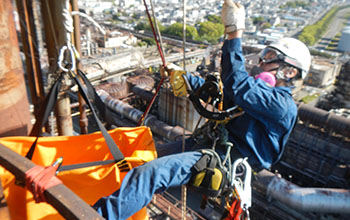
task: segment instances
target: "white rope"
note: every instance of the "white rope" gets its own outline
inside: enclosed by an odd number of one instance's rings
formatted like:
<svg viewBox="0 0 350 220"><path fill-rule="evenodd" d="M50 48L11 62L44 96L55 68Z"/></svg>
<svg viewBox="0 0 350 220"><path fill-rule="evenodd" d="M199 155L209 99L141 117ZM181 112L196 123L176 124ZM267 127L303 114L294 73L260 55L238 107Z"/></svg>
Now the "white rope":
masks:
<svg viewBox="0 0 350 220"><path fill-rule="evenodd" d="M70 43L71 45L71 33L73 33L74 29L73 23L73 19L69 11L70 7L70 5L69 0L61 0L62 14L63 19L62 20L66 36L66 42L68 47Z"/></svg>
<svg viewBox="0 0 350 220"><path fill-rule="evenodd" d="M185 51L186 37L186 0L183 0L183 68L185 72L186 70L186 63L185 65L186 57ZM185 220L186 220L186 216L187 196L187 188L184 184L182 187L182 219ZM185 149L185 129L187 113L186 108L187 110L187 100L183 99L184 105L184 115L183 130L183 134L182 143L183 145L182 148L183 153Z"/></svg>
<svg viewBox="0 0 350 220"><path fill-rule="evenodd" d="M59 45L61 48L59 52L58 60L57 63L59 68L64 72L73 71L76 69L76 59L79 55L74 46L72 45L71 40L71 34L72 34L74 30L73 19L70 13L70 5L69 0L61 0L60 2L56 2L58 19L62 21L59 25L59 30L62 30L63 34L61 35ZM67 50L70 57L70 68L68 69L64 66L68 63L65 63L65 56Z"/></svg>
<svg viewBox="0 0 350 220"><path fill-rule="evenodd" d="M163 48L163 44L161 34L159 29L158 24L155 13L153 4L153 0L150 0L152 14L155 26L156 31L159 39L160 47L164 56L165 56Z"/></svg>
<svg viewBox="0 0 350 220"><path fill-rule="evenodd" d="M186 70L186 62L185 64L186 58L186 49L185 51L186 47L186 0L183 0L183 68L185 72Z"/></svg>
<svg viewBox="0 0 350 220"><path fill-rule="evenodd" d="M71 14L73 16L77 15L83 17L87 19L96 27L97 27L100 32L104 35L106 35L106 33L105 29L96 22L93 18L86 14L79 11L72 11Z"/></svg>

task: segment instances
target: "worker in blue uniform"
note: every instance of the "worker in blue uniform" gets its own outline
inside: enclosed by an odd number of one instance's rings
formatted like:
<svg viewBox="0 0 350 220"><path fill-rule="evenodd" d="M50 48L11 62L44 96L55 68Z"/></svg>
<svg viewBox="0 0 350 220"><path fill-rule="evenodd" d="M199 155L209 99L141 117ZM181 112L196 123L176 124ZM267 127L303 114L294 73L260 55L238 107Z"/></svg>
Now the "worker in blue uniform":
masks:
<svg viewBox="0 0 350 220"><path fill-rule="evenodd" d="M230 0L225 0L222 11L222 20L225 27L226 39L222 48L222 70L221 77L224 87L224 103L227 108L237 105L244 110L245 114L228 122L225 126L228 132L229 139L234 145L233 157L247 157L250 165L256 170L267 168L280 159L284 147L297 119L297 107L293 100L290 86L295 78L305 78L310 66L311 58L309 51L303 43L295 39L289 38L283 38L266 47L260 54L260 61L258 66L254 68L256 76L251 76L245 69L241 43L242 34L245 27L245 11L243 6ZM158 159L151 161L128 172L123 181L119 190L109 196L101 198L94 206L101 215L108 219L126 219L148 204L155 193L160 193L171 187L180 186L189 182L192 174L192 168L202 156L201 152L193 150L194 140L190 138L186 141L185 152L182 152L182 142L157 147ZM194 91L205 82L202 78L193 76L189 73L185 73Z"/></svg>

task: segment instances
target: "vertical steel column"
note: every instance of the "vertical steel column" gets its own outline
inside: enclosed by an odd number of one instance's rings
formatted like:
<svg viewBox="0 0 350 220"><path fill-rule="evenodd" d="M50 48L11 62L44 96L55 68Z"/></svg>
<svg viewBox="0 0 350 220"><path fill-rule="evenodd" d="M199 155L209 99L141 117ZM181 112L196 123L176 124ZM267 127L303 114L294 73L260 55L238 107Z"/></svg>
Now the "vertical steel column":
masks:
<svg viewBox="0 0 350 220"><path fill-rule="evenodd" d="M38 118L38 112L40 108L40 105L43 101L45 96L44 91L42 79L42 75L40 63L39 52L37 46L37 37L35 31L34 15L33 8L36 5L34 0L16 0L16 3L20 21L21 33L21 38L24 52L26 60L26 66L28 82L32 103L34 106L34 113L36 118Z"/></svg>
<svg viewBox="0 0 350 220"><path fill-rule="evenodd" d="M88 132L88 121L86 111L86 104L84 100L80 94L78 94L79 107L80 117L80 126L81 134L87 134ZM81 54L81 50L80 33L80 21L79 16L75 15L73 19L74 27L74 44L79 54ZM73 11L79 11L78 4L77 0L71 0L72 10ZM80 61L77 65L78 70L82 68Z"/></svg>
<svg viewBox="0 0 350 220"><path fill-rule="evenodd" d="M66 36L66 32L64 29L62 11L58 10L58 9L62 8L62 3L59 1L41 0L41 4L42 14L44 22L44 26L46 43L46 47L48 52L50 68L51 71L56 71L57 67L57 63L59 50L62 45L64 40ZM65 93L61 93L56 106L55 112L57 120L57 126L59 135L64 135L69 136L73 135L73 130L69 96ZM65 85L62 86L65 87Z"/></svg>
<svg viewBox="0 0 350 220"><path fill-rule="evenodd" d="M28 135L31 128L29 105L27 97L23 71L16 31L14 22L12 2L11 0L2 0L0 3L0 125L0 136L21 135Z"/></svg>

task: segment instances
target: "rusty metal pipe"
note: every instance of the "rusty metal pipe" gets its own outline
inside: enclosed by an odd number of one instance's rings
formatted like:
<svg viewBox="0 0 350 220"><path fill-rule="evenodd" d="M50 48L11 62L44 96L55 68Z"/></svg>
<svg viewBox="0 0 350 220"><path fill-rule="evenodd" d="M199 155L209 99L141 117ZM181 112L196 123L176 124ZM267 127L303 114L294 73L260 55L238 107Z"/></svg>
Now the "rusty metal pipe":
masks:
<svg viewBox="0 0 350 220"><path fill-rule="evenodd" d="M307 212L330 213L341 213L350 214L350 190L341 189L325 188L300 187L282 178L278 175L273 174L266 170L262 170L257 174L258 182L259 182L266 186L266 193L268 198L273 198L283 203L289 207L301 211Z"/></svg>
<svg viewBox="0 0 350 220"><path fill-rule="evenodd" d="M83 98L79 92L78 97L79 104L80 120L79 122L81 134L87 134L88 132L88 120L86 112L86 104ZM81 50L80 31L80 19L78 16L74 16L73 20L74 32L74 44L79 54L81 54ZM78 11L79 9L77 0L70 0L73 12L74 11ZM77 65L78 69L82 69L82 65L79 61Z"/></svg>
<svg viewBox="0 0 350 220"><path fill-rule="evenodd" d="M143 100L148 101L146 102L150 102L154 94L151 92L143 89L137 86L136 86L132 88L132 91L137 95Z"/></svg>
<svg viewBox="0 0 350 220"><path fill-rule="evenodd" d="M26 66L28 81L28 86L30 90L31 99L34 106L34 113L37 120L41 115L38 115L41 103L43 102L45 97L43 84L42 79L42 75L40 63L40 57L38 49L40 49L35 46L38 42L36 32L34 17L35 9L36 5L36 1L32 1L16 0L17 9L21 22L20 21L21 31L21 38L24 52L25 56Z"/></svg>
<svg viewBox="0 0 350 220"><path fill-rule="evenodd" d="M13 10L12 1L8 0L0 1L0 125L0 136L28 135L31 128L29 105L26 92L26 88L23 71L22 63L20 58L20 54L13 15Z"/></svg>
<svg viewBox="0 0 350 220"><path fill-rule="evenodd" d="M342 117L318 108L305 104L300 103L298 112L300 120L304 122L309 123L314 125L325 129L326 131L333 132L343 135L346 137L350 137L350 119L348 118Z"/></svg>
<svg viewBox="0 0 350 220"><path fill-rule="evenodd" d="M116 112L129 119L137 123L141 117L143 112L135 108L128 104L116 99L112 98L106 91L102 90L98 90L97 92L104 103L110 108ZM150 127L152 131L159 135L167 138L172 141L179 140L183 134L183 128L177 126L175 127L168 125L163 122L158 120L154 115L148 115L145 120L144 125ZM188 130L187 133L191 133Z"/></svg>

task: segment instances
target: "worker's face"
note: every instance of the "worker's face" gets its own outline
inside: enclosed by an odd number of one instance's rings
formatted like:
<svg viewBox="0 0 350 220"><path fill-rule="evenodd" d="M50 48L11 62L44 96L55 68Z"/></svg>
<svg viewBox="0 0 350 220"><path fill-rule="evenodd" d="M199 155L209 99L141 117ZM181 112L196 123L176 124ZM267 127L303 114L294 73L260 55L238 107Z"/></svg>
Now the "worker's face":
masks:
<svg viewBox="0 0 350 220"><path fill-rule="evenodd" d="M287 65L283 65L283 63L266 63L260 62L260 67L264 71L255 78L260 78L261 74L264 74L269 73L274 76L274 81L270 76L270 80L265 80L263 77L262 79L274 87L282 86L286 86L285 82L289 79L294 78L297 74L298 70L293 67ZM275 83L270 83L273 82Z"/></svg>
<svg viewBox="0 0 350 220"><path fill-rule="evenodd" d="M280 52L274 49L270 48L265 48L260 55L260 61L259 66L262 68L263 72L269 72L276 76L279 70L280 77L276 77L279 78L283 78L287 79L295 77L297 73L297 69L289 65L285 65L287 64L280 61L284 59L278 57L283 56Z"/></svg>
<svg viewBox="0 0 350 220"><path fill-rule="evenodd" d="M296 76L298 72L297 69L288 64L284 62L285 58L283 54L276 50L272 48L266 47L260 54L260 61L258 66L253 67L251 74L253 76L257 79L259 78L271 85L272 87L277 86L285 86L285 81Z"/></svg>

